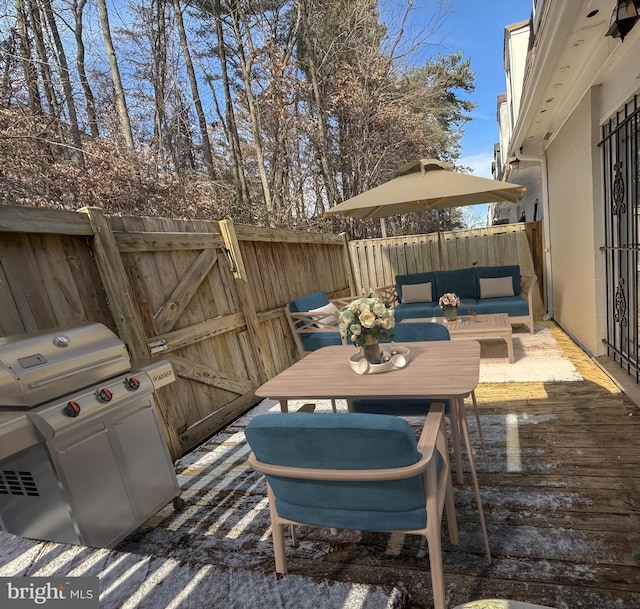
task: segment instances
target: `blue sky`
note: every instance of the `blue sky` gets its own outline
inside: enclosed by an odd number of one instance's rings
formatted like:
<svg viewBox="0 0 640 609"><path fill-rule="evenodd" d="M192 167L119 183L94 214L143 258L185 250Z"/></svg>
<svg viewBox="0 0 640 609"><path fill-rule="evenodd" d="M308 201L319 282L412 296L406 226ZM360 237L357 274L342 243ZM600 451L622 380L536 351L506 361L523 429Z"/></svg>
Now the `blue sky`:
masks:
<svg viewBox="0 0 640 609"><path fill-rule="evenodd" d="M497 108L497 95L506 91L506 87L503 60L504 26L528 19L531 13L532 0L469 0L451 2L450 11L441 30L444 40L444 46L448 52L463 51L465 57L471 61L471 68L475 75L476 88L469 98L478 105L472 115L472 120L465 125L465 134L462 140L461 163L475 169L474 174L491 178L491 165L494 143L498 141Z"/></svg>
<svg viewBox="0 0 640 609"><path fill-rule="evenodd" d="M475 74L475 91L467 97L476 104L471 120L464 126L464 135L461 141L461 164L472 168L475 175L491 178L491 162L493 158L493 145L498 141L497 96L506 91L506 86L503 59L504 27L530 18L532 7L532 0L421 0L414 0L415 10L407 29L428 27L429 17L440 2L448 12L438 28L429 38L430 44L419 50L411 61L415 62L435 54L446 55L460 50L471 63L471 69ZM383 17L396 13L406 4L406 0L387 0L379 3ZM485 220L488 205L468 207L465 213L478 215Z"/></svg>

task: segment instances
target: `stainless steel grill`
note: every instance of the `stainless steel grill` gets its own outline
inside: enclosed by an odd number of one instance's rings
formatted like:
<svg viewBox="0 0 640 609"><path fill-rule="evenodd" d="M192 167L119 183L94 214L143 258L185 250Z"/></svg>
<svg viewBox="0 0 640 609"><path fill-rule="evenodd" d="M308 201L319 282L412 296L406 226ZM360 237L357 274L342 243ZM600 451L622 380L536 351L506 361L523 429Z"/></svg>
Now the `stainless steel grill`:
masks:
<svg viewBox="0 0 640 609"><path fill-rule="evenodd" d="M163 360L132 362L123 343L103 324L82 324L74 327L0 338L0 528L11 533L37 539L83 544L98 547L112 547L180 493L173 465L165 441L153 397L155 389L176 380L171 363Z"/></svg>

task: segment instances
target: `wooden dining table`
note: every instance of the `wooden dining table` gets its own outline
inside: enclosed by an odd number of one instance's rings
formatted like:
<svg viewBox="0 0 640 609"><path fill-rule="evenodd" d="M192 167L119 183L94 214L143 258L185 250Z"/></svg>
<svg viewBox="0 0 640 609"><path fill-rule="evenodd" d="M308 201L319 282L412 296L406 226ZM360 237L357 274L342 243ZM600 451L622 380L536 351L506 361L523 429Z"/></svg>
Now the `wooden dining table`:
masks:
<svg viewBox="0 0 640 609"><path fill-rule="evenodd" d="M348 402L357 398L414 399L447 400L450 405L447 415L450 422L457 480L460 485L464 482L460 440L460 434L464 440L469 461L481 523L484 530L484 519L479 486L467 422L464 400L476 387L479 381L480 359L480 343L474 340L457 340L453 341L425 341L405 343L410 352L409 362L405 367L378 374L357 374L350 366L349 359L355 352L355 347L346 345L328 346L312 352L259 387L256 392L256 396L278 400L282 412L288 412L289 401L295 400L344 399ZM486 551L489 556L488 542L485 536Z"/></svg>

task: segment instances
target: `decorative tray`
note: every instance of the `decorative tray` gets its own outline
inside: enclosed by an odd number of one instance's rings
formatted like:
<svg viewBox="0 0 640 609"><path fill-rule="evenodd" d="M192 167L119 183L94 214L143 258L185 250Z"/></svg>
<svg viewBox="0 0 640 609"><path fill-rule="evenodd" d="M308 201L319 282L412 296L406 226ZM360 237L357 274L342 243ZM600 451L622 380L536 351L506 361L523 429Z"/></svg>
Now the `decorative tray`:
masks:
<svg viewBox="0 0 640 609"><path fill-rule="evenodd" d="M360 349L348 359L352 370L358 374L374 374L387 372L398 369L404 368L408 363L410 359L410 350L407 348L392 342L381 345L381 349L383 353L383 363L379 364L370 364L364 357L364 351Z"/></svg>

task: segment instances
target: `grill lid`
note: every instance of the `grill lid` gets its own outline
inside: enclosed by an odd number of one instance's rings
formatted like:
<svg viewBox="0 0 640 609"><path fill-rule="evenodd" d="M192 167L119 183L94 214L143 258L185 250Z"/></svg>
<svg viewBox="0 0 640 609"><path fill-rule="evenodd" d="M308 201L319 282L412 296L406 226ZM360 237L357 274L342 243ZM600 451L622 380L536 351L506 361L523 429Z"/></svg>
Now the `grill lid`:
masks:
<svg viewBox="0 0 640 609"><path fill-rule="evenodd" d="M132 365L124 343L110 330L101 323L87 323L70 327L53 329L0 338L0 407L30 408L128 371Z"/></svg>

